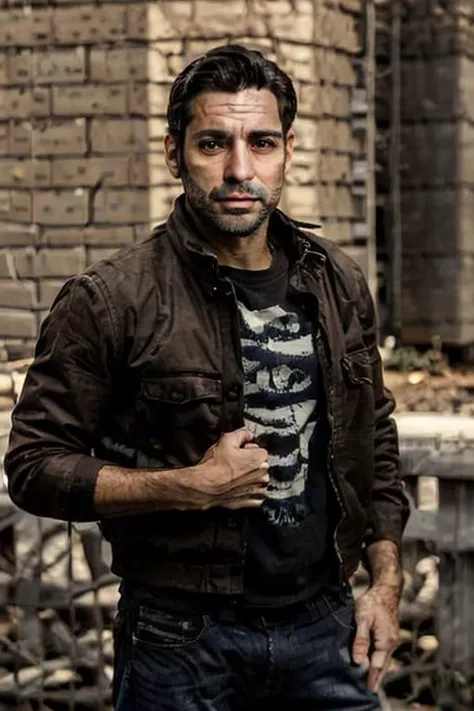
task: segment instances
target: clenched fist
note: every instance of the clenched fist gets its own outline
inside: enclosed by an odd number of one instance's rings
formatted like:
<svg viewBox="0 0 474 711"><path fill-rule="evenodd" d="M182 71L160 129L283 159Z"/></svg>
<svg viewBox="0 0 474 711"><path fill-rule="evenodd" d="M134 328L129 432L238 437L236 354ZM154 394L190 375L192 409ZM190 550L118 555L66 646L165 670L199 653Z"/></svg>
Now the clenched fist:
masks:
<svg viewBox="0 0 474 711"><path fill-rule="evenodd" d="M260 507L264 500L269 479L268 472L268 452L252 442L253 436L247 429L243 428L232 432L224 434L217 443L208 450L196 468L198 472L185 482L189 497L187 503L189 508L204 510L214 507L222 507L231 509Z"/></svg>

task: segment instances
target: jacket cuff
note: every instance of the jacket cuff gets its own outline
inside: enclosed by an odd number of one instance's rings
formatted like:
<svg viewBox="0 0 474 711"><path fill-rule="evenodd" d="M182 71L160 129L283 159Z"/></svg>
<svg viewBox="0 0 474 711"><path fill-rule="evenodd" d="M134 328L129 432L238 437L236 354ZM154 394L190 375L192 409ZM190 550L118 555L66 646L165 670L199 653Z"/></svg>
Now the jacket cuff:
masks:
<svg viewBox="0 0 474 711"><path fill-rule="evenodd" d="M77 522L90 522L98 520L99 517L95 508L94 501L94 495L97 476L100 469L110 463L87 455L83 455L79 459L76 464L69 479L69 484L66 502L65 518L70 521Z"/></svg>
<svg viewBox="0 0 474 711"><path fill-rule="evenodd" d="M390 540L400 546L402 542L402 536L404 528L406 522L403 510L394 513L393 506L387 506L387 510L373 509L373 515L371 516L367 532L364 538L364 543L367 548L371 544L381 540Z"/></svg>

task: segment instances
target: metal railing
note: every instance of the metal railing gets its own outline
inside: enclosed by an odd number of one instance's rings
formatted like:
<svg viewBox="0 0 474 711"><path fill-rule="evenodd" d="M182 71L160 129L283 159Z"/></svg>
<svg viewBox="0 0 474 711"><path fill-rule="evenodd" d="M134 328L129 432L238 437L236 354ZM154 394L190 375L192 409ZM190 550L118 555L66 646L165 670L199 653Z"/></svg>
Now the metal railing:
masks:
<svg viewBox="0 0 474 711"><path fill-rule="evenodd" d="M96 525L75 528L62 522L36 518L20 511L12 504L4 487L0 492L0 666L0 711L17 707L47 711L94 709L105 711L111 708L111 687L113 664L113 621L118 595L118 581L109 571L100 532ZM8 435L3 432L3 450Z"/></svg>

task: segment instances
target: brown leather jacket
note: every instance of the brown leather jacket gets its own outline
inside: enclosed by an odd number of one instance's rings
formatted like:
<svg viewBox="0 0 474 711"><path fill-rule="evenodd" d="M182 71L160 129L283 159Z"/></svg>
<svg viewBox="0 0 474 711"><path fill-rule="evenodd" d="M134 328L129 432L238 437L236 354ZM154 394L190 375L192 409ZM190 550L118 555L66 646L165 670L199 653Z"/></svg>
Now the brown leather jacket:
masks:
<svg viewBox="0 0 474 711"><path fill-rule="evenodd" d="M149 239L96 264L64 285L43 325L21 398L16 406L5 466L11 498L20 507L36 515L76 521L96 520L93 495L96 474L105 462L133 468L177 468L195 464L222 433L243 426L243 381L236 301L230 282L220 276L217 261L198 240L179 200L166 225L158 227ZM342 577L346 579L358 565L364 545L383 538L399 542L408 513L400 474L396 427L391 417L395 401L384 388L375 330L373 304L360 269L332 243L304 232L279 210L271 218L270 230L287 252L291 263L290 289L306 294L314 305L315 343L324 376L330 431L328 463L335 505L332 513L335 545ZM100 525L113 550L113 570L122 577L207 592L241 593L247 518L246 512L215 509L204 512L168 512L103 520Z"/></svg>

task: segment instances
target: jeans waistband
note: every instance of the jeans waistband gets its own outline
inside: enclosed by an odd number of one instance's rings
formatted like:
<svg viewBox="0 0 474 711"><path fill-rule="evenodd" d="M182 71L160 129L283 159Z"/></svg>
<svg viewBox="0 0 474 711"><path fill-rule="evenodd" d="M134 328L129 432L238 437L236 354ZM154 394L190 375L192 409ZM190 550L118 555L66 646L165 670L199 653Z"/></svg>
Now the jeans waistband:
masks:
<svg viewBox="0 0 474 711"><path fill-rule="evenodd" d="M220 622L240 622L248 624L255 624L263 622L267 624L284 624L306 615L314 615L315 608L326 605L325 599L330 598L336 605L342 601L344 597L351 594L350 586L320 590L309 599L291 603L282 607L255 607L247 606L239 600L223 600L220 596L216 599L206 595L186 598L179 595L179 591L154 589L144 585L126 582L122 584L120 590L121 594L120 605L123 609L135 610L140 606L146 606L172 613L187 615L205 614Z"/></svg>

